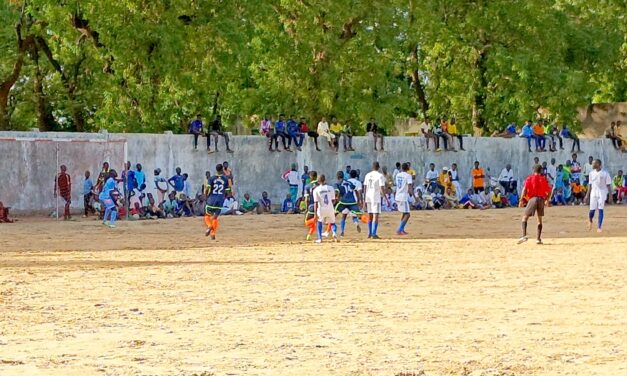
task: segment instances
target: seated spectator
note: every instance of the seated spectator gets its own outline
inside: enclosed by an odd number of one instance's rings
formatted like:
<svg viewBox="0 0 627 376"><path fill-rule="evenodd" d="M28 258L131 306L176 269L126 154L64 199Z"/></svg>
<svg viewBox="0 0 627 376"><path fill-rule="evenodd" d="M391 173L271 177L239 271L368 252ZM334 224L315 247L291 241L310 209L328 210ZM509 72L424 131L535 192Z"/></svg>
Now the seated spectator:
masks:
<svg viewBox="0 0 627 376"><path fill-rule="evenodd" d="M571 193L572 191L570 203L571 202L575 205L582 205L585 198L586 190L586 188L582 185L581 185L579 180L574 180L571 184Z"/></svg>
<svg viewBox="0 0 627 376"><path fill-rule="evenodd" d="M439 149L439 142L438 138L433 132L430 123L430 121L427 117L421 125L421 131L426 142L426 149L429 150L429 140L432 140L434 145L433 149L435 150Z"/></svg>
<svg viewBox="0 0 627 376"><path fill-rule="evenodd" d="M268 193L265 191L263 192L262 193L262 198L260 199L261 209L263 213L272 213L272 206L271 201L268 197Z"/></svg>
<svg viewBox="0 0 627 376"><path fill-rule="evenodd" d="M474 205L481 210L483 210L487 209L491 207L491 205L488 200L485 196L485 191L476 192L476 189L475 192L470 198Z"/></svg>
<svg viewBox="0 0 627 376"><path fill-rule="evenodd" d="M221 211L220 215L240 215L244 214L239 210L239 203L236 201L231 192L227 192L226 195Z"/></svg>
<svg viewBox="0 0 627 376"><path fill-rule="evenodd" d="M391 189L387 188L385 196L386 196L384 200L382 200L382 204L381 209L385 212L389 212L396 211L398 208L396 201L394 199L394 195Z"/></svg>
<svg viewBox="0 0 627 376"><path fill-rule="evenodd" d="M167 218L171 218L180 217L182 213L182 209L179 205L179 203L176 197L176 191L171 191L163 202L162 207L163 211Z"/></svg>
<svg viewBox="0 0 627 376"><path fill-rule="evenodd" d="M557 150L557 144L556 139L553 134L552 131L552 126L545 120L544 120L539 123L544 127L545 140L546 139L549 145L549 151L554 152Z"/></svg>
<svg viewBox="0 0 627 376"><path fill-rule="evenodd" d="M519 201L519 197L517 192L516 191L508 193L507 196L507 200L508 204L512 207L518 207Z"/></svg>
<svg viewBox="0 0 627 376"><path fill-rule="evenodd" d="M10 207L6 207L4 206L2 201L0 201L0 223L13 223L13 219L12 221L9 216Z"/></svg>
<svg viewBox="0 0 627 376"><path fill-rule="evenodd" d="M260 214L261 209L259 205L255 200L251 198L249 193L245 193L244 195L244 199L242 201L240 206L240 210L244 213L255 213Z"/></svg>
<svg viewBox="0 0 627 376"><path fill-rule="evenodd" d="M295 214L296 212L294 202L292 199L292 196L289 192L286 196L285 200L283 202L281 209L281 213L286 214Z"/></svg>
<svg viewBox="0 0 627 376"><path fill-rule="evenodd" d="M410 199L413 199L412 205L415 210L426 210L426 202L423 197L423 190L420 189L419 190L417 186L414 192L415 192L413 197L410 197Z"/></svg>
<svg viewBox="0 0 627 376"><path fill-rule="evenodd" d="M563 139L561 135L560 136L560 131L556 123L551 126L550 133L554 138L555 140L559 141L559 144L560 150L564 150L563 143ZM554 147L556 150L556 145Z"/></svg>
<svg viewBox="0 0 627 376"><path fill-rule="evenodd" d="M343 126L341 134L343 139L343 144L344 152L349 151L355 151L355 150L352 145L352 140L354 135L354 131L352 126L349 122L345 122L347 123Z"/></svg>
<svg viewBox="0 0 627 376"><path fill-rule="evenodd" d="M466 194L462 197L460 201L459 201L461 206L465 209L469 208L474 209L478 207L475 204L471 199L475 192L471 189L469 189Z"/></svg>
<svg viewBox="0 0 627 376"><path fill-rule="evenodd" d="M464 147L463 146L463 136L460 132L457 127L456 120L456 118L451 118L450 122L448 125L448 133L451 137L451 145L454 150L453 142L453 138L457 138L459 142L459 150L464 151L465 151Z"/></svg>
<svg viewBox="0 0 627 376"><path fill-rule="evenodd" d="M438 177L438 181L440 188L441 186L441 192L439 193L444 193L446 190L450 188L453 194L455 194L453 185L452 184L452 180L451 175L448 168L444 166L441 172Z"/></svg>
<svg viewBox="0 0 627 376"><path fill-rule="evenodd" d="M568 128L567 125L563 125L560 135L564 138L569 138L573 140L572 144L571 153L576 151L575 150L575 146L576 146L578 150L577 152L581 152L580 143L580 141L578 137L575 132L571 132Z"/></svg>
<svg viewBox="0 0 627 376"><path fill-rule="evenodd" d="M321 138L322 137L323 137L327 139L329 147L334 149L335 135L331 133L329 125L325 117L322 117L321 121L318 123L317 128L317 132Z"/></svg>
<svg viewBox="0 0 627 376"><path fill-rule="evenodd" d="M280 138L282 142L284 150L291 152L291 150L287 144L289 137L287 133L287 125L284 119L284 115L281 114L278 121L274 124L274 135L273 135L275 146L275 151L280 152L278 146L279 144L278 139Z"/></svg>
<svg viewBox="0 0 627 376"><path fill-rule="evenodd" d="M524 125L521 130L521 132L519 136L522 138L527 138L528 150L530 152L532 151L531 146L531 141L534 140L535 142L536 150L538 150L539 144L538 146L538 141L534 133L532 124L531 120L528 120Z"/></svg>
<svg viewBox="0 0 627 376"><path fill-rule="evenodd" d="M300 129L300 125L294 120L294 116L291 116L287 122L287 131L289 139L288 144L288 148L290 148L293 140L296 149L301 152L304 139L304 135Z"/></svg>
<svg viewBox="0 0 627 376"><path fill-rule="evenodd" d="M367 123L366 130L366 132L372 136L374 140L374 151L378 151L377 146L377 142L379 139L380 143L380 150L384 152L384 138L383 129L380 128L377 123L376 123L374 118L371 118L369 123Z"/></svg>
<svg viewBox="0 0 627 376"><path fill-rule="evenodd" d="M505 207L504 202L504 197L503 197L499 188L495 188L493 192L492 191L490 199L492 207L493 208L503 208Z"/></svg>
<svg viewBox="0 0 627 376"><path fill-rule="evenodd" d="M344 129L343 125L341 124L335 116L333 116L331 122L330 127L330 131L333 136L333 147L336 152L338 152L339 148L339 142L340 136L341 136Z"/></svg>
<svg viewBox="0 0 627 376"><path fill-rule="evenodd" d="M605 137L611 140L613 147L618 150L621 148L621 141L619 137L617 135L616 126L616 122L611 122L610 126L608 128L605 132Z"/></svg>
<svg viewBox="0 0 627 376"><path fill-rule="evenodd" d="M536 139L536 151L539 152L544 152L546 148L546 143L545 130L543 124L541 120L533 126L533 129L534 135Z"/></svg>
<svg viewBox="0 0 627 376"><path fill-rule="evenodd" d="M271 119L268 115L266 115L260 126L260 134L268 139L268 147L269 151L274 151L273 147L274 133L274 125Z"/></svg>
<svg viewBox="0 0 627 376"><path fill-rule="evenodd" d="M215 152L218 152L218 140L220 136L224 138L227 153L233 153L229 146L229 138L228 133L224 132L222 123L221 119L221 115L217 115L213 122L211 123L210 128L209 134L207 136L207 148L209 153L210 151L211 141L210 136L214 136L215 146Z"/></svg>
<svg viewBox="0 0 627 376"><path fill-rule="evenodd" d="M552 205L556 206L563 205L561 206L566 205L566 199L564 195L564 188L560 187L555 189L552 200L551 201Z"/></svg>
<svg viewBox="0 0 627 376"><path fill-rule="evenodd" d="M512 122L501 132L493 132L492 137L510 138L514 138L517 134L516 122Z"/></svg>
<svg viewBox="0 0 627 376"><path fill-rule="evenodd" d="M619 141L620 149L623 153L627 152L627 132L624 127L621 127L622 123L621 121L617 121L616 124L616 137L618 137Z"/></svg>
<svg viewBox="0 0 627 376"><path fill-rule="evenodd" d="M453 151L453 148L451 146L452 142L452 138L450 136L447 132L448 128L448 124L445 119L437 119L433 127L433 132L439 140L443 142L445 152L446 151ZM440 151L442 150L439 146L435 151ZM445 130L446 127L446 132Z"/></svg>
<svg viewBox="0 0 627 376"><path fill-rule="evenodd" d="M197 114L197 115L196 119L191 122L190 123L188 129L188 133L193 135L193 144L194 150L197 150L199 136L201 135L204 127L201 114Z"/></svg>
<svg viewBox="0 0 627 376"><path fill-rule="evenodd" d="M503 188L505 193L506 194L512 191L517 190L517 183L514 178L513 171L511 167L511 164L507 164L505 168L501 172L498 179L500 184Z"/></svg>
<svg viewBox="0 0 627 376"><path fill-rule="evenodd" d="M627 194L627 187L625 184L626 177L623 175L623 170L619 170L616 176L612 179L614 195L615 195L615 203L622 204L624 199Z"/></svg>
<svg viewBox="0 0 627 376"><path fill-rule="evenodd" d="M427 190L431 192L436 191L444 191L444 187L439 184L439 175L437 171L435 171L435 164L431 163L429 166L429 170L427 172L425 176L425 183L426 181Z"/></svg>
<svg viewBox="0 0 627 376"><path fill-rule="evenodd" d="M453 191L452 192L452 187L447 187L444 196L445 201L444 206L444 208L448 209L457 208L459 205L459 201L457 197Z"/></svg>
<svg viewBox="0 0 627 376"><path fill-rule="evenodd" d="M321 151L318 146L318 141L319 133L314 130L309 129L309 127L304 117L301 117L299 125L301 134L306 134L311 138L314 140L316 151Z"/></svg>

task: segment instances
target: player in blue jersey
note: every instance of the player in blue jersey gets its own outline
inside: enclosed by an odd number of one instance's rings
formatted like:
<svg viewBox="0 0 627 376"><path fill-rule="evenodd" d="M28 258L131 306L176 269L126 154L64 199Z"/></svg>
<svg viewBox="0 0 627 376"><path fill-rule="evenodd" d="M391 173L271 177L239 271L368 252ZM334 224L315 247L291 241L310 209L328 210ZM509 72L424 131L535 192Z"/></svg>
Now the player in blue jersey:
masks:
<svg viewBox="0 0 627 376"><path fill-rule="evenodd" d="M218 164L216 167L216 176L211 176L208 180L208 194L205 207L205 214L204 219L207 226L206 236L211 236L211 240L215 240L216 235L219 224L218 218L222 209L226 195L227 189L230 189L230 183L228 179L224 174L224 168L222 164Z"/></svg>
<svg viewBox="0 0 627 376"><path fill-rule="evenodd" d="M341 213L342 217L340 225L341 229L340 236L344 236L346 221L348 214L351 214L353 222L356 226L357 233L361 233L361 229L359 223L359 216L362 214L361 209L361 198L362 184L357 178L357 170L350 170L350 179L344 180L344 174L342 171L338 171L337 176L336 190L339 200L335 208L336 213Z"/></svg>

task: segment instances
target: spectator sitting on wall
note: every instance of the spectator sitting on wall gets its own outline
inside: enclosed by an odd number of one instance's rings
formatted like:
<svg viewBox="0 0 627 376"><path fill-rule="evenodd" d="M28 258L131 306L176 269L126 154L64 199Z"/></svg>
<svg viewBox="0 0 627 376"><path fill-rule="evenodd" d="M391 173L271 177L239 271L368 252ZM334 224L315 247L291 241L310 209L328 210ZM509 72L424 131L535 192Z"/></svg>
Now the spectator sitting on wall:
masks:
<svg viewBox="0 0 627 376"><path fill-rule="evenodd" d="M491 135L492 137L511 138L515 137L517 134L516 124L517 123L513 122L506 126L506 128L501 132L495 132Z"/></svg>
<svg viewBox="0 0 627 376"><path fill-rule="evenodd" d="M379 127L374 118L370 118L370 122L367 123L366 128L366 132L373 137L374 145L374 151L378 151L377 146L377 141L380 141L380 150L384 152L384 138L383 129Z"/></svg>
<svg viewBox="0 0 627 376"><path fill-rule="evenodd" d="M333 136L334 136L333 141L333 147L336 152L338 152L339 146L339 139L343 131L343 126L334 115L331 120L330 131Z"/></svg>
<svg viewBox="0 0 627 376"><path fill-rule="evenodd" d="M536 149L537 151L539 147L538 140L534 133L532 124L531 120L528 120L524 125L521 130L520 137L525 138L527 139L528 149L529 152L532 152L531 145L531 141L534 140L535 142Z"/></svg>
<svg viewBox="0 0 627 376"><path fill-rule="evenodd" d="M268 150L270 151L274 151L273 147L274 137L274 125L271 119L267 114L264 119L264 120L261 121L260 128L260 134L268 139Z"/></svg>
<svg viewBox="0 0 627 376"><path fill-rule="evenodd" d="M617 135L616 126L616 122L611 122L610 126L608 128L605 132L605 137L611 140L613 147L618 150L621 148L621 142L618 136Z"/></svg>
<svg viewBox="0 0 627 376"><path fill-rule="evenodd" d="M550 129L550 133L555 140L559 141L559 144L560 150L564 150L563 143L563 138L560 134L560 132L559 128L557 124L553 124ZM554 147L556 150L556 145Z"/></svg>
<svg viewBox="0 0 627 376"><path fill-rule="evenodd" d="M355 150L352 145L352 141L354 133L353 128L350 122L346 122L342 129L341 136L342 134L344 152L349 151L355 151Z"/></svg>
<svg viewBox="0 0 627 376"><path fill-rule="evenodd" d="M431 126L430 121L427 117L421 125L421 131L424 138L425 138L427 152L429 149L429 140L432 140L434 145L433 149L438 151L439 147L439 142L438 137L434 134Z"/></svg>
<svg viewBox="0 0 627 376"><path fill-rule="evenodd" d="M568 138L572 139L572 143L571 152L575 152L575 145L577 148L577 153L581 152L580 143L580 141L578 137L575 132L571 132L568 127L567 125L563 125L560 135L564 138Z"/></svg>
<svg viewBox="0 0 627 376"><path fill-rule="evenodd" d="M10 207L5 207L2 201L0 201L0 223L13 223L13 219L12 221L9 216Z"/></svg>
<svg viewBox="0 0 627 376"><path fill-rule="evenodd" d="M194 150L197 150L198 144L198 139L201 134L202 134L204 126L202 121L202 117L201 114L198 114L195 120L191 121L188 128L188 132L193 135L193 144Z"/></svg>
<svg viewBox="0 0 627 376"><path fill-rule="evenodd" d="M294 120L294 116L291 116L287 122L287 132L289 140L288 141L288 148L290 148L293 140L296 150L301 151L304 140L305 135L301 132L299 124Z"/></svg>
<svg viewBox="0 0 627 376"><path fill-rule="evenodd" d="M294 202L290 193L288 193L285 198L282 205L281 209L281 213L286 214L295 214L296 212Z"/></svg>
<svg viewBox="0 0 627 376"><path fill-rule="evenodd" d="M251 198L249 193L248 192L244 194L244 197L240 205L240 210L244 213L255 213L260 214L261 209L259 205L255 200Z"/></svg>
<svg viewBox="0 0 627 376"><path fill-rule="evenodd" d="M445 150L449 150L449 135L445 133L443 127L442 127L445 122L445 120L438 119L434 122L433 127L433 132L434 134L437 138L439 143L441 139ZM440 143L435 151L439 151L438 152L442 150L441 145Z"/></svg>
<svg viewBox="0 0 627 376"><path fill-rule="evenodd" d="M268 192L264 191L260 200L261 208L263 213L272 213L272 206L271 201L268 197Z"/></svg>
<svg viewBox="0 0 627 376"><path fill-rule="evenodd" d="M321 121L318 123L317 128L317 132L321 138L322 137L323 137L327 139L330 148L334 148L333 143L334 145L335 134L331 133L329 125L325 117L322 117Z"/></svg>
<svg viewBox="0 0 627 376"><path fill-rule="evenodd" d="M536 143L536 151L538 152L542 152L546 151L546 143L545 130L541 119L533 126L534 137L535 136L537 142Z"/></svg>
<svg viewBox="0 0 627 376"><path fill-rule="evenodd" d="M229 137L227 133L223 129L223 125L221 119L221 115L217 115L213 122L211 123L210 128L209 134L207 136L207 149L210 154L211 150L210 149L211 143L210 135L214 137L215 145L215 152L219 152L218 147L218 142L219 136L223 137L225 142L226 150L229 154L233 152L229 146Z"/></svg>
<svg viewBox="0 0 627 376"><path fill-rule="evenodd" d="M301 133L306 134L311 138L313 139L315 145L316 151L321 151L319 148L318 143L318 139L319 135L317 131L309 128L305 118L301 117L299 125Z"/></svg>
<svg viewBox="0 0 627 376"><path fill-rule="evenodd" d="M623 153L627 151L627 131L625 127L622 127L622 122L617 120L616 125L616 135L618 138L620 142L620 148Z"/></svg>
<svg viewBox="0 0 627 376"><path fill-rule="evenodd" d="M458 129L456 122L456 118L452 117L448 126L448 132L451 137L451 145L454 150L453 142L453 138L457 138L459 142L459 150L461 151L465 151L464 147L463 146L463 136L459 130Z"/></svg>

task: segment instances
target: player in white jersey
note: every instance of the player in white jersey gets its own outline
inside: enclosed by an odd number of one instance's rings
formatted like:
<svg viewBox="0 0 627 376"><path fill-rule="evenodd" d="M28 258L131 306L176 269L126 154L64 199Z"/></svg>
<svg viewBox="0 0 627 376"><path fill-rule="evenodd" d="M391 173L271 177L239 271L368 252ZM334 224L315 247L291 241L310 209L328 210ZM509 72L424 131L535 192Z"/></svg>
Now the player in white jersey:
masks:
<svg viewBox="0 0 627 376"><path fill-rule="evenodd" d="M331 225L332 235L334 241L338 242L337 233L336 235L337 229L335 222L335 212L334 208L335 190L333 187L326 184L326 178L324 174L318 177L318 186L313 190L314 206L314 211L316 214L318 220L317 227L318 238L315 243L322 243L322 232L325 221Z"/></svg>
<svg viewBox="0 0 627 376"><path fill-rule="evenodd" d="M379 172L380 166L378 162L373 162L373 170L366 175L364 181L365 195L365 199L369 220L368 219L369 234L368 238L376 239L380 239L377 234L378 226L378 219L381 212L381 201L383 196L388 200L385 194L385 176Z"/></svg>
<svg viewBox="0 0 627 376"><path fill-rule="evenodd" d="M412 176L408 173L409 169L409 165L407 163L403 163L401 168L402 172L398 173L395 180L396 190L395 199L397 203L398 210L402 215L399 227L397 231L397 235L408 235L405 231L405 227L410 217L410 209L409 198L413 193L413 181Z"/></svg>
<svg viewBox="0 0 627 376"><path fill-rule="evenodd" d="M608 172L602 169L602 163L599 159L593 161L592 167L593 168L589 175L589 185L585 200L589 203L589 229L591 230L593 225L593 221L595 214L595 210L599 212L597 232L602 232L602 225L604 217L604 206L606 201L611 193L611 178Z"/></svg>

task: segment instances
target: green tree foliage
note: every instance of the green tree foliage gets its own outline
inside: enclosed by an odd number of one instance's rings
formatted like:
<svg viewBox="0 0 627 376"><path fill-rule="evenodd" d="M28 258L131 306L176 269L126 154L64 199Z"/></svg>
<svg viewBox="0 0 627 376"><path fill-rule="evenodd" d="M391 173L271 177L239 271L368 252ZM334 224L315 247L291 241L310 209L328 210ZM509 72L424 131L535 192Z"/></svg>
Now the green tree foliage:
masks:
<svg viewBox="0 0 627 376"><path fill-rule="evenodd" d="M545 0L229 0L117 0L11 0L0 2L0 129L25 129L95 131L103 128L121 132L185 131L188 120L198 112L210 119L217 111L232 122L237 117L252 127L263 114L307 116L311 122L332 114L357 126L373 117L390 129L396 118L455 116L464 130L483 133L500 128L504 123L534 117L539 109L547 110L555 121L574 122L577 107L596 101L624 101L627 97L627 48L626 5L621 1Z"/></svg>

